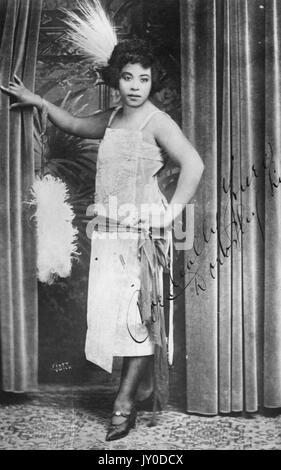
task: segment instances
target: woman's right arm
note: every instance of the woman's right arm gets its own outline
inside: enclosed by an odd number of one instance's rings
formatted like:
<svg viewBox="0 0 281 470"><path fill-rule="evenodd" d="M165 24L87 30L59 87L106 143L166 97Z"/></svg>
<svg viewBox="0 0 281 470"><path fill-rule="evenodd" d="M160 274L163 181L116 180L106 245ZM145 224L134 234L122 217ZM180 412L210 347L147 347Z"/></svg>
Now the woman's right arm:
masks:
<svg viewBox="0 0 281 470"><path fill-rule="evenodd" d="M85 138L99 139L103 137L108 121L110 115L112 110L101 112L88 117L77 117L65 110L43 99L38 95L33 93L25 87L21 80L15 75L14 77L15 81L9 83L9 87L0 86L2 92L17 99L17 102L10 106L11 109L15 109L28 106L35 106L41 111L45 101L45 106L47 106L49 120L57 127L66 133Z"/></svg>

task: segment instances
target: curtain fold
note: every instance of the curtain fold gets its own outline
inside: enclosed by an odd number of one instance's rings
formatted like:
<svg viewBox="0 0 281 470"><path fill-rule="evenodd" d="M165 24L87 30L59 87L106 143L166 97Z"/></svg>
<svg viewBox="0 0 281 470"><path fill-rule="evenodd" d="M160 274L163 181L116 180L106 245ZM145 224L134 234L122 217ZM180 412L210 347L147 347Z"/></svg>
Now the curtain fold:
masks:
<svg viewBox="0 0 281 470"><path fill-rule="evenodd" d="M195 199L195 233L193 249L185 253L185 282L187 370L187 411L208 414L226 413L244 410L252 413L262 406L281 407L281 318L279 312L281 289L281 262L277 252L281 239L280 190L280 109L280 34L281 6L279 1L235 0L181 0L182 91L183 129L204 160L205 172Z"/></svg>
<svg viewBox="0 0 281 470"><path fill-rule="evenodd" d="M32 110L9 111L9 98L1 92L0 97L0 214L1 219L0 234L0 257L1 261L0 278L0 320L1 342L1 390L19 392L37 389L38 350L37 288L36 271L36 246L34 222L30 218L31 213L27 203L30 199L30 188L34 178L33 125ZM30 90L34 89L36 59L42 0L0 0L1 31L0 82L7 87L15 72Z"/></svg>
<svg viewBox="0 0 281 470"><path fill-rule="evenodd" d="M209 0L199 5L195 2L183 1L181 5L182 59L182 89L183 129L195 145L205 162L206 167L203 181L194 201L195 207L195 231L193 252L189 257L185 256L185 283L190 285L185 289L186 303L187 378L187 404L188 410L204 409L206 413L211 413L216 406L217 398L218 367L217 356L217 291L216 284L209 275L209 267L207 263L200 262L200 273L198 264L204 255L203 250L204 236L208 238L207 249L209 256L215 257L217 246L217 234L210 235L198 230L201 221L215 226L216 220L217 194L216 190L217 172L217 147L216 122L217 118L216 69L216 55L215 4L214 0ZM197 361L204 350L205 360ZM210 397L209 390L214 391ZM205 80L197 79L204 76ZM195 398L196 406L193 404Z"/></svg>
<svg viewBox="0 0 281 470"><path fill-rule="evenodd" d="M265 303L264 336L265 341L264 368L264 396L265 406L272 407L281 407L281 349L280 345L281 331L281 316L280 312L281 298L281 258L278 253L281 245L281 138L281 78L280 74L281 54L281 1L273 0L266 3L265 21L266 39L266 84L265 88L266 104L266 132L265 147L266 151L265 208Z"/></svg>

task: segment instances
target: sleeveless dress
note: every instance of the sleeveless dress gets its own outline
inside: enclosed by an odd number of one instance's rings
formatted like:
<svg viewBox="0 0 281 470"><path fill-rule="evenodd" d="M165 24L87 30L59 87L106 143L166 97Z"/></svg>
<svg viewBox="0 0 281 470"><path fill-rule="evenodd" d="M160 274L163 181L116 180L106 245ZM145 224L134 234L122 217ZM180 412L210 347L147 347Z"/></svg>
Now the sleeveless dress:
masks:
<svg viewBox="0 0 281 470"><path fill-rule="evenodd" d="M93 230L91 237L91 252L88 287L87 318L87 330L85 350L87 360L91 361L107 371L112 372L113 356L142 356L154 354L155 344L144 321L140 308L139 297L141 289L142 265L139 254L140 240L138 235L132 236L107 229L103 230ZM154 114L162 111L156 110L149 115L137 131L110 127L115 116L121 107L117 107L112 113L104 136L98 150L95 196L95 206L103 208L109 218L112 204L117 208L118 213L132 207L139 209L152 204L162 210L167 206L167 200L159 189L156 175L166 162L159 147L144 141L142 131ZM160 300L163 294L162 267L158 262L156 266L160 281L158 287ZM164 256L168 253L169 241L165 240Z"/></svg>

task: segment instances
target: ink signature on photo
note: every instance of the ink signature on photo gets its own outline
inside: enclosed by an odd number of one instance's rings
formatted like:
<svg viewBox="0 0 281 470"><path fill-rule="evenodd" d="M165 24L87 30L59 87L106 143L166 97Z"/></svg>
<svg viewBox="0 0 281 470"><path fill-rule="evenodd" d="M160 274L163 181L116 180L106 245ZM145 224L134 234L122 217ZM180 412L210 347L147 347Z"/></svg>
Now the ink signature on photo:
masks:
<svg viewBox="0 0 281 470"><path fill-rule="evenodd" d="M281 184L281 176L275 159L272 145L268 142L264 159L259 166L252 164L249 174L245 176L238 187L234 188L234 156L232 156L229 177L223 177L220 189L221 204L220 210L216 212L214 226L210 226L206 218L203 219L201 233L195 236L192 250L188 253L185 267L179 274L180 279L184 279L184 283L180 280L173 279L174 288L179 292L172 297L173 301L182 294L187 287L193 287L197 295L207 290L206 273L206 267L203 276L201 262L203 254L205 260L209 258L208 271L211 278L216 279L218 269L227 261L234 249L241 250L243 237L247 232L248 227L254 220L257 224L260 235L264 241L261 201L260 191L267 191L271 197L274 197ZM247 204L243 204L243 195L250 191ZM217 243L214 251L212 240L215 235ZM228 199L223 203L224 198Z"/></svg>

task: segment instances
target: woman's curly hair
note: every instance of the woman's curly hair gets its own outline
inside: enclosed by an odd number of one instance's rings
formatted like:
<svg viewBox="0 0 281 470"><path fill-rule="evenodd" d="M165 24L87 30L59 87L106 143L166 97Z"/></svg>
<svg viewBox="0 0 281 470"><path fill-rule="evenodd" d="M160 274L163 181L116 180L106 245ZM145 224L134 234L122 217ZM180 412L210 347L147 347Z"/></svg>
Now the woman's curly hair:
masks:
<svg viewBox="0 0 281 470"><path fill-rule="evenodd" d="M151 68L152 84L150 95L154 93L160 89L160 67L151 47L146 40L132 39L130 40L123 40L116 45L108 62L107 66L100 70L101 76L105 84L115 89L119 89L119 82L121 70L125 65L139 63L145 68Z"/></svg>

